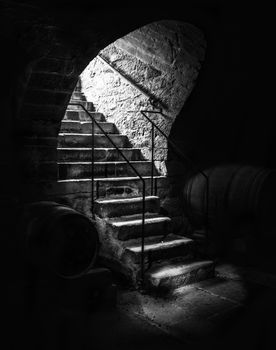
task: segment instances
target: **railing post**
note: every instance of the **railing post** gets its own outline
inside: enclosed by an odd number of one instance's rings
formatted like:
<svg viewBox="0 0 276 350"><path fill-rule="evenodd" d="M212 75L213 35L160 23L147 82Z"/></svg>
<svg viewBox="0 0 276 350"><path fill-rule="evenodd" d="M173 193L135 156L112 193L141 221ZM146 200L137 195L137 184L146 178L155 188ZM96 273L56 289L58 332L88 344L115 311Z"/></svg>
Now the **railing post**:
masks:
<svg viewBox="0 0 276 350"><path fill-rule="evenodd" d="M126 162L132 169L136 174L142 182L143 201L142 206L142 218L141 241L141 287L144 288L144 276L145 272L144 261L144 251L145 229L145 198L146 194L145 185L145 181L143 177L139 173L137 170L131 163L124 154L118 147L111 138L94 118L81 103L68 103L71 105L80 106L87 114L91 118L92 122L92 140L91 144L92 148L91 156L92 160L91 167L92 170L91 179L92 186L91 191L92 195L91 202L91 210L94 215L94 135L95 137L94 128L94 123L98 127L101 132L105 135L110 142L119 153ZM98 196L98 189L97 187L96 192Z"/></svg>
<svg viewBox="0 0 276 350"><path fill-rule="evenodd" d="M209 212L209 179L207 175L206 176L206 221L205 223L206 227L206 231L205 235L208 240L209 238L209 216L208 218Z"/></svg>
<svg viewBox="0 0 276 350"><path fill-rule="evenodd" d="M145 235L145 182L143 178L143 190L142 197L143 195L142 210L142 222L141 247L141 286L143 290L144 288L145 275L144 260L144 253Z"/></svg>
<svg viewBox="0 0 276 350"><path fill-rule="evenodd" d="M184 159L188 160L191 164L193 167L193 161L183 154L179 149L174 142L172 142L164 132L146 115L146 113L153 114L158 114L164 116L165 116L162 111L144 110L140 110L140 113L150 122L152 126L152 127L151 131L155 127L160 134L164 136L167 140L169 144L173 147L176 152L181 155ZM209 180L208 175L205 174L204 171L197 167L197 171L205 178L206 182L206 197L205 228L205 234L206 238L209 238L209 189ZM153 131L152 132L152 143L153 147L152 148L152 151L154 146L153 141L154 136ZM151 177L152 183L151 181L153 187L153 174ZM136 111L128 111L131 112L135 112L136 114ZM152 160L153 158L153 151L152 152ZM153 163L152 165L152 170L153 168ZM150 191L153 193L153 190Z"/></svg>
<svg viewBox="0 0 276 350"><path fill-rule="evenodd" d="M152 122L151 127L152 125L151 132L151 195L153 195L153 185L154 187L153 181L154 165L154 125Z"/></svg>
<svg viewBox="0 0 276 350"><path fill-rule="evenodd" d="M91 210L93 218L94 216L94 120L95 119L91 118L92 122L91 141L91 152L91 182L92 186L91 191Z"/></svg>

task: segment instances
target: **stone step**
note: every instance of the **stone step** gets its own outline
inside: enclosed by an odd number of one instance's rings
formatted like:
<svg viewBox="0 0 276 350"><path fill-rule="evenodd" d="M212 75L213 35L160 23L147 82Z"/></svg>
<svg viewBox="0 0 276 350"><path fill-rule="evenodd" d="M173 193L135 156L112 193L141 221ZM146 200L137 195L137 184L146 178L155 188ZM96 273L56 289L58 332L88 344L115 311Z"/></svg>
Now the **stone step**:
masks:
<svg viewBox="0 0 276 350"><path fill-rule="evenodd" d="M85 111L81 110L72 110L67 108L63 121L69 120L72 121L84 121L91 122L91 118L90 117ZM98 122L105 122L105 118L103 114L98 112L89 111L91 116Z"/></svg>
<svg viewBox="0 0 276 350"><path fill-rule="evenodd" d="M75 102L79 101L81 102L86 101L86 98L83 92L74 90L71 96L70 102Z"/></svg>
<svg viewBox="0 0 276 350"><path fill-rule="evenodd" d="M77 100L73 99L69 101L71 102L69 103L77 103L81 104L89 111L94 111L94 106L92 102L84 101L80 101L78 98ZM81 106L68 104L67 109L68 110L78 110L82 111L83 110Z"/></svg>
<svg viewBox="0 0 276 350"><path fill-rule="evenodd" d="M107 197L109 198L136 197L142 195L142 184L141 180L137 177L118 177L114 178L94 178L94 191L96 198L103 198ZM91 179L71 179L67 180L59 180L58 183L60 188L64 188L63 192L74 193L81 192L85 193L86 192L91 193ZM164 176L154 176L154 193L158 195L164 191L167 187L167 178ZM151 177L146 176L143 178L145 182L145 189L146 195L151 195Z"/></svg>
<svg viewBox="0 0 276 350"><path fill-rule="evenodd" d="M144 261L146 266L150 266L152 263L162 259L168 259L178 257L189 259L194 256L194 244L193 240L179 235L170 234L166 237L162 236L146 237L144 247ZM134 264L139 264L141 260L141 239L137 239L130 242L127 246L125 250L124 257L126 262L130 262Z"/></svg>
<svg viewBox="0 0 276 350"><path fill-rule="evenodd" d="M58 137L58 148L65 147L69 148L76 147L81 147L79 148L87 147L91 147L92 141L92 134L66 133L60 133ZM130 145L127 136L119 134L109 134L109 140L106 135L100 134L94 134L94 148L102 148L109 147L113 148L114 146L112 142L119 148L129 147ZM110 138L112 141L111 143Z"/></svg>
<svg viewBox="0 0 276 350"><path fill-rule="evenodd" d="M200 261L174 261L166 260L161 263L148 270L145 275L146 282L147 288L152 289L157 289L160 291L168 291L176 288L203 280L209 278L213 277L215 272L215 265L213 261L206 260Z"/></svg>
<svg viewBox="0 0 276 350"><path fill-rule="evenodd" d="M123 217L111 219L107 219L107 228L108 234L112 235L116 239L123 241L125 241L136 238L141 237L142 231L142 214L138 215L134 215ZM153 236L169 234L171 231L171 219L168 217L153 214L151 215L147 214L145 220L144 233L145 237L148 236Z"/></svg>
<svg viewBox="0 0 276 350"><path fill-rule="evenodd" d="M90 121L68 120L63 120L61 124L60 132L63 133L82 133L86 134L92 133L92 122ZM104 132L110 134L115 134L119 132L116 128L114 123L104 122L99 122L100 127L104 130ZM97 134L103 134L103 131L95 124L94 127L94 133Z"/></svg>
<svg viewBox="0 0 276 350"><path fill-rule="evenodd" d="M58 160L62 162L83 161L91 161L92 157L92 148L58 148ZM94 148L94 161L120 161L124 160L122 156L118 150L114 148ZM143 158L140 149L134 148L120 148L121 151L125 157L129 160L143 160Z"/></svg>
<svg viewBox="0 0 276 350"><path fill-rule="evenodd" d="M109 161L111 162L94 162L94 177L104 177L131 176L136 175L135 171L131 168L129 164L124 161L119 161L115 162ZM91 162L58 162L58 170L59 174L58 177L60 180L65 179L88 178L91 178L92 170ZM151 173L151 161L130 161L131 165L136 169L141 176L149 176ZM158 175L156 169L154 175Z"/></svg>
<svg viewBox="0 0 276 350"><path fill-rule="evenodd" d="M118 217L142 213L143 207L143 197L136 197L134 198L108 199L99 199L94 202L94 213L100 217L105 218ZM146 196L145 199L145 212L158 213L160 209L160 202L159 197L155 196Z"/></svg>

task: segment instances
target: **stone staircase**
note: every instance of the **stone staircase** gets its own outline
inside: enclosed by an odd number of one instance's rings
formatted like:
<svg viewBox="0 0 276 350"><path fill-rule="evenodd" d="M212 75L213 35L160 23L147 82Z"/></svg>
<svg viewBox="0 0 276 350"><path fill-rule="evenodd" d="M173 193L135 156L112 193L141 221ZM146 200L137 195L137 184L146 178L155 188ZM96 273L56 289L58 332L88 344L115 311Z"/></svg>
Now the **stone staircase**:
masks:
<svg viewBox="0 0 276 350"><path fill-rule="evenodd" d="M98 127L95 127L95 161L94 165L95 177L95 191L97 195L94 207L95 218L101 241L100 256L107 266L125 276L133 285L137 285L140 277L142 208L142 188L141 181ZM87 102L80 91L75 90L72 96L71 102L82 102L87 109L91 112L100 125L145 180L146 187L145 242L144 254L145 264L145 285L147 289L168 290L214 276L214 262L207 260L203 260L198 257L195 241L186 237L174 234L171 218L160 213L160 197L150 195L150 186L151 162L144 159L140 150L132 147L127 137L118 133L116 126L112 123L105 121L104 115L93 111L93 105ZM58 158L59 182L78 182L91 180L91 122L88 116L78 107L69 105L62 123L58 141ZM165 177L160 175L155 168L154 176L155 188L165 185Z"/></svg>

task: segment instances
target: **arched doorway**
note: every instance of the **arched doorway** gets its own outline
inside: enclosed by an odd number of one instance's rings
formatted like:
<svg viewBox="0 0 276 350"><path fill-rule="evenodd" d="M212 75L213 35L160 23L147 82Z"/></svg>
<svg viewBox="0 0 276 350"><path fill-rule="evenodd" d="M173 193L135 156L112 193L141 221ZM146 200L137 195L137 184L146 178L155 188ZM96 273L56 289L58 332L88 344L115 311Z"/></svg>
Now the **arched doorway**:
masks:
<svg viewBox="0 0 276 350"><path fill-rule="evenodd" d="M159 21L147 25L121 38L104 48L94 60L92 60L80 76L79 84L73 94L63 121L58 143L59 169L60 182L69 191L63 197L68 203L96 220L102 243L100 254L106 263L128 277L132 282L137 283L143 270L148 269L157 261L162 263L164 259L163 252L167 258L180 258L180 275L186 268L186 260L192 257L190 246L193 241L184 237L183 213L177 202L178 195L173 197L166 168L167 156L167 140L172 124L192 90L204 57L206 44L203 33L191 24L174 21ZM193 278L184 278L186 282L191 282L199 269L203 269L202 279L213 273L213 263L204 261L197 262L191 261ZM141 247L140 239L141 229L145 240ZM177 174L178 178L184 174ZM91 123L91 118L96 121Z"/></svg>

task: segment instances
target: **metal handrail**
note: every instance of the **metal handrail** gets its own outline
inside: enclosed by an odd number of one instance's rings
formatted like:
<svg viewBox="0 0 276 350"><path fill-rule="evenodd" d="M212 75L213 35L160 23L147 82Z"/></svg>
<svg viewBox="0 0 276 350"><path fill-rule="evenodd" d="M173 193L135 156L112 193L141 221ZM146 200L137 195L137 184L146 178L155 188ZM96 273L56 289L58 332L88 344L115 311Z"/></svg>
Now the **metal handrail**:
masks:
<svg viewBox="0 0 276 350"><path fill-rule="evenodd" d="M186 160L188 160L195 168L195 166L194 162L183 153L167 136L154 122L145 115L145 113L159 114L166 118L168 117L162 112L162 108L167 108L167 105L166 105L161 101L155 97L154 97L149 93L145 91L132 80L116 68L104 57L100 54L96 56L103 62L107 64L110 68L124 79L130 84L133 86L145 96L149 99L148 100L152 106L152 107L157 108L158 104L160 106L159 111L147 110L141 110L138 112L142 113L145 118L164 136L173 147L177 150L181 157L182 157ZM206 174L199 168L197 167L198 172L202 174L205 178L208 178ZM127 111L133 113L137 113L137 111Z"/></svg>
<svg viewBox="0 0 276 350"><path fill-rule="evenodd" d="M105 63L115 72L118 74L134 87L148 98L148 100L153 108L159 109L159 111L147 110L140 110L140 113L150 122L152 126L151 136L152 142L152 151L151 180L151 193L153 193L153 176L154 166L153 162L154 144L154 128L156 128L167 140L170 145L176 150L178 154L187 161L189 161L193 168L197 170L204 178L206 182L206 223L205 221L206 229L206 237L208 237L208 228L209 222L208 218L209 208L209 179L207 175L196 165L195 165L193 161L182 152L174 142L170 140L166 134L150 119L148 117L145 113L159 114L166 118L168 117L163 113L162 108L168 108L168 106L158 99L142 89L131 79L127 77L121 72L112 65L109 61L105 59L102 55L98 54L97 58L98 57ZM128 112L136 113L139 111L129 111Z"/></svg>
<svg viewBox="0 0 276 350"><path fill-rule="evenodd" d="M69 102L68 105L73 105L81 107L86 113L90 118L92 122L92 155L91 153L92 162L91 167L92 165L92 194L91 203L92 207L91 208L93 216L94 214L94 122L97 126L107 138L118 152L119 152L122 157L132 169L142 182L142 199L143 197L142 204L142 226L141 233L142 231L141 240L141 286L144 287L144 272L145 274L144 265L144 254L145 232L145 181L139 173L113 141L111 138L104 130L95 119L93 115L80 103Z"/></svg>
<svg viewBox="0 0 276 350"><path fill-rule="evenodd" d="M139 112L150 122L152 127L151 130L151 164L152 162L151 169L151 194L153 194L153 182L154 160L154 128L156 129L166 138L167 142L171 145L178 155L190 163L194 169L198 171L204 178L206 182L206 209L205 218L206 238L208 238L209 234L208 228L209 224L209 220L208 216L209 212L209 179L207 175L188 157L184 154L174 142L170 140L168 136L164 132L164 131L159 128L145 113L155 114L159 114L166 118L168 117L163 113L162 109L157 110L143 110L135 111L129 110L128 113L135 113Z"/></svg>
<svg viewBox="0 0 276 350"><path fill-rule="evenodd" d="M133 86L141 93L146 97L147 97L151 104L155 106L159 106L163 108L167 109L168 107L165 103L161 101L148 92L143 89L135 82L130 78L126 76L126 75L116 68L104 57L102 55L98 54L97 56L100 60L106 64L116 73L122 77L125 81Z"/></svg>

